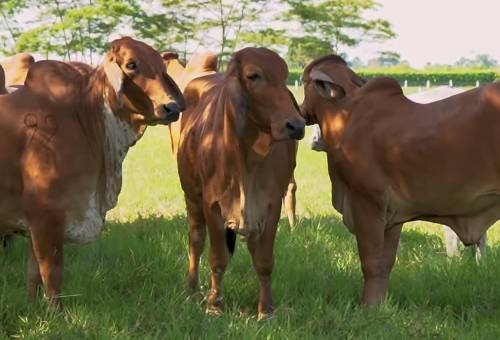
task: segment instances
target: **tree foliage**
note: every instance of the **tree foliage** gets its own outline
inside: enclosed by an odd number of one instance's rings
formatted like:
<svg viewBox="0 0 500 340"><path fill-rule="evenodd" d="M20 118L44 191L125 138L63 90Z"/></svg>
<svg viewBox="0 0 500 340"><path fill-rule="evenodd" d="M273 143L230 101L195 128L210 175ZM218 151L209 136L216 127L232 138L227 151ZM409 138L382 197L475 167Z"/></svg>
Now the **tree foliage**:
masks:
<svg viewBox="0 0 500 340"><path fill-rule="evenodd" d="M341 47L358 45L361 41L371 41L387 39L396 36L387 20L379 19L366 19L366 13L375 10L380 6L375 0L288 0L289 10L285 13L285 17L299 22L303 33L292 39L295 52L292 48L288 56L291 61L303 65L305 60L309 61L313 58L332 52L339 54L343 51ZM305 52L300 55L296 50Z"/></svg>

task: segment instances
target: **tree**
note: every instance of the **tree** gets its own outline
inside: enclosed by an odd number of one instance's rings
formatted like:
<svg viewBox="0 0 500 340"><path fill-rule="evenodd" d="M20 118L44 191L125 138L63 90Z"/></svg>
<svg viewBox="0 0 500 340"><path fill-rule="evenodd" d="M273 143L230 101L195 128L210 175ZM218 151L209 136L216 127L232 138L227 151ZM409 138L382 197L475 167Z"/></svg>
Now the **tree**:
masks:
<svg viewBox="0 0 500 340"><path fill-rule="evenodd" d="M33 27L19 34L16 43L16 51L36 51L46 55L53 54L62 56L68 60L76 58L92 63L96 54L101 54L106 50L106 46L110 36L117 26L135 14L135 10L138 6L136 0L128 0L124 1L116 0L27 0L29 6L39 8L38 20Z"/></svg>
<svg viewBox="0 0 500 340"><path fill-rule="evenodd" d="M26 0L5 0L0 2L0 52L7 54L11 54L14 50L17 39L21 31L20 26L14 17L17 15L26 7Z"/></svg>
<svg viewBox="0 0 500 340"><path fill-rule="evenodd" d="M492 57L486 54L478 54L472 59L461 57L455 64L455 66L462 67L469 67L490 68L495 67L498 65L498 61Z"/></svg>
<svg viewBox="0 0 500 340"><path fill-rule="evenodd" d="M150 14L142 8L136 9L136 13L131 18L131 25L137 35L151 43L154 47L160 51L166 50L179 52L183 55L183 59L186 59L195 39L199 29L197 22L199 16L200 8L196 1L182 0L163 0L161 1L151 1L147 4L148 8L153 7L156 9L154 14Z"/></svg>
<svg viewBox="0 0 500 340"><path fill-rule="evenodd" d="M299 57L296 52L289 53L290 62L302 63L305 59L309 60L319 55L315 55L307 48L315 41L314 47L322 47L315 50L322 55L333 52L338 54L342 52L342 47L349 46L355 46L361 42L369 40L374 41L388 39L396 36L387 20L379 19L366 19L365 14L369 11L377 9L380 5L373 0L286 0L289 9L285 14L285 18L299 22L302 30L298 37L293 38L295 48L301 45L300 50L308 53Z"/></svg>
<svg viewBox="0 0 500 340"><path fill-rule="evenodd" d="M223 60L227 60L228 55L232 53L243 42L246 42L242 39L249 36L248 34L259 29L258 20L261 13L270 5L270 1L264 0L242 0L238 1L230 0L207 0L203 1L196 1L201 11L197 19L199 23L198 28L199 32L204 33L212 33L197 37L207 45L211 46L216 45L219 53L219 57ZM219 38L213 39L214 34Z"/></svg>

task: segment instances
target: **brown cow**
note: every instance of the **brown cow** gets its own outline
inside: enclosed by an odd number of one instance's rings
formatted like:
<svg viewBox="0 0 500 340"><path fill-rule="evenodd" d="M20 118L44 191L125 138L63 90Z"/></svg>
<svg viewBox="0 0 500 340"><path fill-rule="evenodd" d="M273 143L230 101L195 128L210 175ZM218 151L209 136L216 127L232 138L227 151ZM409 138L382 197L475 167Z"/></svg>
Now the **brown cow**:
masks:
<svg viewBox="0 0 500 340"><path fill-rule="evenodd" d="M186 85L192 80L207 75L216 73L218 64L216 55L210 52L206 52L194 54L193 56L186 66L185 66L180 62L178 54L174 52L163 52L162 54L167 73L176 83L182 92L184 92ZM172 152L175 157L177 154L180 135L180 120L179 120L168 125L171 143Z"/></svg>
<svg viewBox="0 0 500 340"><path fill-rule="evenodd" d="M339 56L328 56L312 62L304 71L305 97L302 111L308 123L318 122L326 145L330 178L333 184L333 205L343 216L344 224L356 235L364 280L362 304L373 305L384 297L388 289L389 275L394 263L402 225L406 221L422 220L445 224L451 227L466 245L477 244L481 236L500 216L500 162L496 152L500 139L500 83L492 84L428 104L417 104L405 97L399 84L391 78L380 78L372 80L358 89L362 81Z"/></svg>
<svg viewBox="0 0 500 340"><path fill-rule="evenodd" d="M304 134L304 120L300 117L297 105L286 85L288 71L285 63L276 53L264 48L247 48L235 53L226 72L207 76L191 81L184 93L188 109L182 113L181 134L178 156L178 166L181 183L185 195L189 228L189 260L188 287L196 291L199 284L198 268L207 229L210 237L211 290L208 299L207 312L220 313L223 308L221 285L224 272L235 246L236 231L245 237L261 285L258 310L260 319L272 312L271 277L273 266L273 245L283 197L295 166L295 141L289 139L301 139Z"/></svg>
<svg viewBox="0 0 500 340"><path fill-rule="evenodd" d="M25 81L28 71L35 61L32 55L25 53L19 53L4 60L0 61L0 65L4 68L5 74L5 83L6 87L16 86L23 85Z"/></svg>
<svg viewBox="0 0 500 340"><path fill-rule="evenodd" d="M168 123L177 118L184 105L182 96L176 85L165 73L161 56L148 45L129 38L123 38L113 42L101 65L84 77L74 67L62 62L46 61L35 63L30 69L24 86L11 94L0 97L0 223L0 233L21 233L31 236L32 252L28 267L28 294L33 296L42 282L51 305L61 305L59 296L62 278L63 242L86 243L97 238L104 224L106 212L115 206L121 187L121 170L123 160L128 150L141 136L147 125Z"/></svg>
<svg viewBox="0 0 500 340"><path fill-rule="evenodd" d="M191 80L207 75L216 73L218 66L217 56L210 52L195 53L186 66L180 62L178 54L174 52L163 52L162 56L167 69L167 72L177 84L182 92ZM293 175L288 186L284 201L285 208L290 226L293 228L296 222L296 194L297 184ZM178 150L178 145L180 137L180 125L181 119L168 125L170 134L171 144L173 154L176 155ZM296 148L298 148L298 142L296 142Z"/></svg>

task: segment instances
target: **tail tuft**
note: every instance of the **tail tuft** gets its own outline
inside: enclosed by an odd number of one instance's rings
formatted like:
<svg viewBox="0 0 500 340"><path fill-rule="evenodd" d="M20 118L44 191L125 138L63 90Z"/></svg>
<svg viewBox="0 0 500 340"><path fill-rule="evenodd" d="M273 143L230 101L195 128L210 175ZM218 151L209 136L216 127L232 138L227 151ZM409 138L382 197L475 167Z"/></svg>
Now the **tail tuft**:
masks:
<svg viewBox="0 0 500 340"><path fill-rule="evenodd" d="M226 229L226 245L231 255L234 254L236 243L236 234L234 230L230 229Z"/></svg>

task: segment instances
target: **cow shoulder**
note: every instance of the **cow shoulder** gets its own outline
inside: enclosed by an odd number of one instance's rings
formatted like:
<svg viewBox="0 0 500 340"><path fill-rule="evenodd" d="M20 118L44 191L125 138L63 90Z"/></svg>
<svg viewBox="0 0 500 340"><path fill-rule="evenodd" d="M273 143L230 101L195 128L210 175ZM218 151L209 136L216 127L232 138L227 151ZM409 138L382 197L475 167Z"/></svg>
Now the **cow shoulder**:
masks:
<svg viewBox="0 0 500 340"><path fill-rule="evenodd" d="M61 105L65 103L67 104L74 103L80 91L82 78L80 73L73 67L64 62L54 61L40 61L33 64L33 66L29 69L25 83L26 88L41 97L44 97L51 102L57 103Z"/></svg>
<svg viewBox="0 0 500 340"><path fill-rule="evenodd" d="M483 89L481 97L481 106L484 107L489 107L496 111L496 112L500 111L500 82L495 82L485 86Z"/></svg>

